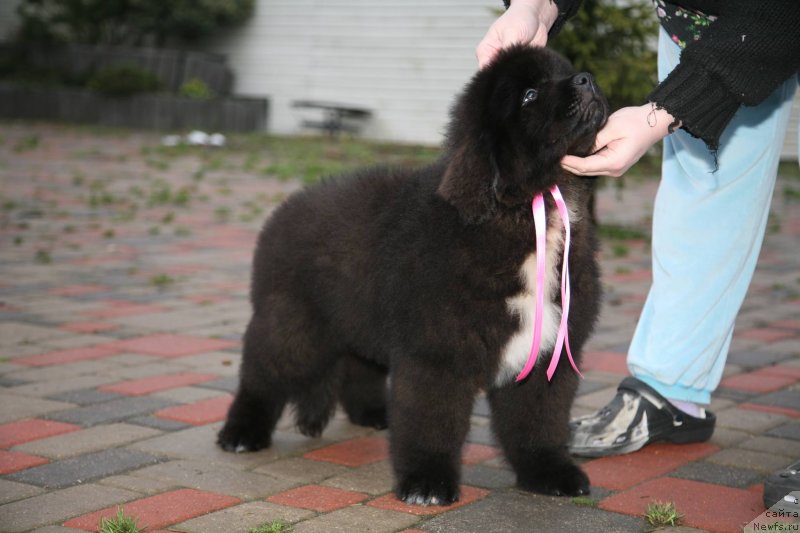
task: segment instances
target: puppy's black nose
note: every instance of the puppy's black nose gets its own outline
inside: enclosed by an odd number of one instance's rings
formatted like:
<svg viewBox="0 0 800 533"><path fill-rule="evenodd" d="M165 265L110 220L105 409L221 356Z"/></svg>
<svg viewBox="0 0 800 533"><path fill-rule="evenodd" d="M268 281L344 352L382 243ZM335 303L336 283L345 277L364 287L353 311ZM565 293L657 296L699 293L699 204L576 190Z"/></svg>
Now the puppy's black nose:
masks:
<svg viewBox="0 0 800 533"><path fill-rule="evenodd" d="M593 80L591 74L586 72L582 72L575 75L572 79L572 84L579 86L591 85Z"/></svg>

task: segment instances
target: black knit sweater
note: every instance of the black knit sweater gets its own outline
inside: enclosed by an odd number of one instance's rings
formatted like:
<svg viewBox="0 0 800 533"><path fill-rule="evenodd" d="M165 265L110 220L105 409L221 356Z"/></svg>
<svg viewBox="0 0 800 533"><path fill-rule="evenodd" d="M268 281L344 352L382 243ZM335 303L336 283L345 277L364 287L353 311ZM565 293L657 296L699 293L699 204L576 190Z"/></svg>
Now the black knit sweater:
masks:
<svg viewBox="0 0 800 533"><path fill-rule="evenodd" d="M800 70L800 0L673 0L678 5L718 17L703 32L699 40L689 43L682 52L679 65L649 94L648 99L667 111L682 123L682 128L694 136L704 140L710 148L717 149L723 131L741 105L754 106L766 99L780 84ZM559 17L550 32L551 37L559 30L567 18L577 11L582 0L554 0L559 9Z"/></svg>

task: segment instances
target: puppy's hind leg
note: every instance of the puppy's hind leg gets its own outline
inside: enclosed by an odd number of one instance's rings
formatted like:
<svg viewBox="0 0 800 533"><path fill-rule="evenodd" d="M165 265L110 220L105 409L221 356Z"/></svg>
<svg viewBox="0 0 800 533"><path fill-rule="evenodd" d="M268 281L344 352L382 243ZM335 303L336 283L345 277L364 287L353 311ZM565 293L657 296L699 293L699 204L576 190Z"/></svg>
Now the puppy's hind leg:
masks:
<svg viewBox="0 0 800 533"><path fill-rule="evenodd" d="M295 404L296 411L295 415L297 427L302 434L314 438L319 437L335 412L339 390L342 378L343 369L341 360L329 366L327 370L313 375L303 380L303 385L296 388L290 400Z"/></svg>
<svg viewBox="0 0 800 533"><path fill-rule="evenodd" d="M522 384L513 383L490 390L488 396L492 411L492 426L508 460L516 472L518 485L525 490L547 494L576 496L588 494L590 489L588 476L572 461L567 448L569 411L577 384L577 378L568 368L560 367L551 385L546 382L543 369L539 368Z"/></svg>
<svg viewBox="0 0 800 533"><path fill-rule="evenodd" d="M269 350L266 344L267 332L258 316L254 316L248 326L244 339L243 355L239 389L229 410L226 422L218 435L217 443L226 451L237 452L254 451L271 446L271 436L285 406L288 396L283 383L270 368L268 362Z"/></svg>
<svg viewBox="0 0 800 533"><path fill-rule="evenodd" d="M347 356L344 360L344 376L341 387L340 400L351 422L358 425L383 429L387 428L387 396L386 381L388 370L377 364L355 356Z"/></svg>

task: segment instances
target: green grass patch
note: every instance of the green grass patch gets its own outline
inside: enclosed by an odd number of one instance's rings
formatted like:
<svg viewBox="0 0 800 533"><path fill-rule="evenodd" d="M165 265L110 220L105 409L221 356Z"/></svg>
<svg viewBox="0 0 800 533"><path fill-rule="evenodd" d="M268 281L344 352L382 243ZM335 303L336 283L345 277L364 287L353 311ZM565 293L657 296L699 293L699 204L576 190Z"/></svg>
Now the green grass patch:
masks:
<svg viewBox="0 0 800 533"><path fill-rule="evenodd" d="M176 280L172 276L163 273L152 276L149 280L150 284L159 289L165 289L170 286L174 284Z"/></svg>
<svg viewBox="0 0 800 533"><path fill-rule="evenodd" d="M579 496L572 498L572 503L576 505L587 507L597 507L599 501L592 498Z"/></svg>
<svg viewBox="0 0 800 533"><path fill-rule="evenodd" d="M674 503L670 502L660 502L656 501L649 504L645 513L645 518L650 526L657 527L676 526L680 524L682 517L678 512Z"/></svg>
<svg viewBox="0 0 800 533"><path fill-rule="evenodd" d="M633 227L616 224L608 224L600 223L597 229L598 234L600 238L614 240L649 240L650 236L647 232L641 229Z"/></svg>
<svg viewBox="0 0 800 533"><path fill-rule="evenodd" d="M778 176L784 177L788 177L796 179L800 179L800 166L796 160L790 160L788 161L783 161L779 163L778 172Z"/></svg>
<svg viewBox="0 0 800 533"><path fill-rule="evenodd" d="M36 251L34 258L34 260L37 264L48 265L53 262L50 252L46 250L41 249Z"/></svg>
<svg viewBox="0 0 800 533"><path fill-rule="evenodd" d="M290 533L293 529L290 524L289 524L282 519L278 519L268 523L266 523L254 528L249 529L249 533Z"/></svg>
<svg viewBox="0 0 800 533"><path fill-rule="evenodd" d="M116 516L112 518L102 517L99 524L99 529L100 533L142 533L143 530L138 527L135 518L125 515L122 507L118 507Z"/></svg>

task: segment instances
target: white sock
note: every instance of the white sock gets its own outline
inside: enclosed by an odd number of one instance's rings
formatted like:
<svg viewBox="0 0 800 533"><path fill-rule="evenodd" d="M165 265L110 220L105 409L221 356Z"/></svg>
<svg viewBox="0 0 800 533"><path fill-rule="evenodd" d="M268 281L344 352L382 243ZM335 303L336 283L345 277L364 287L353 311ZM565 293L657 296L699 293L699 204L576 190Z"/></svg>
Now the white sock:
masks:
<svg viewBox="0 0 800 533"><path fill-rule="evenodd" d="M687 414L694 417L699 418L705 418L705 409L698 404L691 402L679 400L672 399L668 399L669 402L682 411Z"/></svg>

